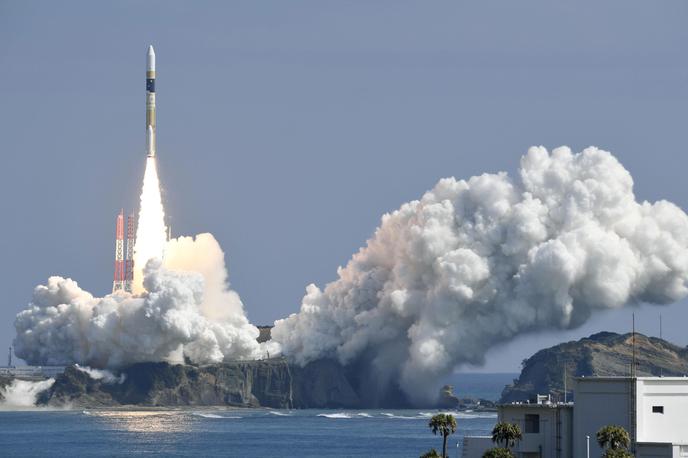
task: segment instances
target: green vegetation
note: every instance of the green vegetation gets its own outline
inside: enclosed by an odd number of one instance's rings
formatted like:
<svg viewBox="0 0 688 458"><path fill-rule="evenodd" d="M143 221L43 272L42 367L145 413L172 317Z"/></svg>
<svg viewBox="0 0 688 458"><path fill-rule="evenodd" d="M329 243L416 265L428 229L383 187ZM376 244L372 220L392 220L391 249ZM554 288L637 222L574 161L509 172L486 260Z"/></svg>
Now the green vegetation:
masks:
<svg viewBox="0 0 688 458"><path fill-rule="evenodd" d="M504 443L503 448L507 450L515 446L516 442L522 439L522 433L520 427L516 424L512 423L500 422L495 425L492 432L492 441L496 444Z"/></svg>
<svg viewBox="0 0 688 458"><path fill-rule="evenodd" d="M603 427L597 432L596 437L598 443L605 451L602 458L631 458L634 456L627 450L631 443L629 434L623 427L615 425L608 425Z"/></svg>
<svg viewBox="0 0 688 458"><path fill-rule="evenodd" d="M496 447L487 450L482 457L485 458L515 458L515 456L510 450L505 448Z"/></svg>
<svg viewBox="0 0 688 458"><path fill-rule="evenodd" d="M447 458L447 438L456 431L457 425L455 417L450 414L437 414L431 418L428 424L434 435L441 434L443 438L443 449L441 457L443 458ZM430 457L434 455L426 455ZM434 449L429 452L430 454Z"/></svg>
<svg viewBox="0 0 688 458"><path fill-rule="evenodd" d="M617 450L611 449L608 450L607 449L603 455L603 458L633 458L633 455L627 450L619 449Z"/></svg>
<svg viewBox="0 0 688 458"><path fill-rule="evenodd" d="M433 448L432 447L429 451L420 456L420 458L440 458L440 456L437 451Z"/></svg>

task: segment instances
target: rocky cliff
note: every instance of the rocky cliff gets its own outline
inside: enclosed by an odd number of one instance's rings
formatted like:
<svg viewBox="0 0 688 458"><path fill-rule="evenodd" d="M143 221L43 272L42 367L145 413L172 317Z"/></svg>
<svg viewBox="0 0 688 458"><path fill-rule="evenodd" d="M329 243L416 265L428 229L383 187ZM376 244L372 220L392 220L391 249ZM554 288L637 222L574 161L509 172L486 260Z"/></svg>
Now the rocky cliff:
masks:
<svg viewBox="0 0 688 458"><path fill-rule="evenodd" d="M555 398L563 400L564 386L564 374L567 374L568 393L570 399L574 376L625 376L630 374L633 357L632 333L622 335L609 332L602 332L580 340L564 343L539 351L523 362L523 369L518 379L504 389L500 402L526 401L538 394L552 394ZM688 348L680 347L661 339L635 333L636 376L679 376L688 375Z"/></svg>
<svg viewBox="0 0 688 458"><path fill-rule="evenodd" d="M141 363L130 366L121 371L116 380L94 379L87 373L74 366L68 367L63 374L57 377L52 387L39 395L38 404L55 406L90 407L128 405L153 406L214 406L221 405L243 407L302 408L337 407L351 408L360 406L360 402L340 365L333 361L323 360L312 363L302 368L291 365L281 358L258 361L242 361L202 366L182 365L172 365L165 363Z"/></svg>

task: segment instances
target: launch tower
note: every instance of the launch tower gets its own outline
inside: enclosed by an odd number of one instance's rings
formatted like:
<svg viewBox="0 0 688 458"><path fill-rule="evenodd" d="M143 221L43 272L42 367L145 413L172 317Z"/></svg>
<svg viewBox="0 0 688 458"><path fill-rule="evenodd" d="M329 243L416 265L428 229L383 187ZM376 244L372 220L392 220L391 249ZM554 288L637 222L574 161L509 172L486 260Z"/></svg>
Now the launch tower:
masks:
<svg viewBox="0 0 688 458"><path fill-rule="evenodd" d="M113 285L113 293L119 290L123 290L124 288L125 275L124 268L124 213L122 209L116 218L116 232L115 255L115 261Z"/></svg>
<svg viewBox="0 0 688 458"><path fill-rule="evenodd" d="M126 244L124 238L124 212L122 209L116 218L116 237L115 264L113 286L112 292L123 290L131 293L132 291L134 264L133 256L135 240L134 236L135 232L135 217L133 211L127 218L127 232Z"/></svg>
<svg viewBox="0 0 688 458"><path fill-rule="evenodd" d="M125 291L131 293L132 289L134 272L134 264L133 255L134 251L135 217L133 212L128 216L127 223L127 237L126 248L125 271L125 278L124 287Z"/></svg>

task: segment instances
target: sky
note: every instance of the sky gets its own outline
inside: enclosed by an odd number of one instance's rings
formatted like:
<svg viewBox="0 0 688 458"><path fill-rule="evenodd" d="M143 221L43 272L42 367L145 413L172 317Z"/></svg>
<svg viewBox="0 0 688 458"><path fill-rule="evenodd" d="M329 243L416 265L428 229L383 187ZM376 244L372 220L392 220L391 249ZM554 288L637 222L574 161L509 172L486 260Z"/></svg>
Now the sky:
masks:
<svg viewBox="0 0 688 458"><path fill-rule="evenodd" d="M157 151L166 209L174 235L213 232L226 253L231 285L241 296L251 322L264 325L297 311L309 282L324 286L373 233L382 215L423 194L442 177L466 178L483 172L514 171L530 145L569 146L577 152L592 144L614 153L634 177L636 197L643 200L667 199L686 209L688 89L688 4L684 1L432 1L215 1L34 1L0 0L0 249L0 345L9 346L14 336L13 319L30 299L33 288L54 274L72 278L93 294L104 295L112 288L115 218L120 208L130 211L137 204L145 159L145 57L149 43L156 49ZM638 331L658 336L661 312L664 338L687 346L688 299L669 306L640 306L599 314L581 328L525 336L489 352L485 367L463 367L464 371L517 372L522 360L539 349L601 331L629 332L634 312Z"/></svg>

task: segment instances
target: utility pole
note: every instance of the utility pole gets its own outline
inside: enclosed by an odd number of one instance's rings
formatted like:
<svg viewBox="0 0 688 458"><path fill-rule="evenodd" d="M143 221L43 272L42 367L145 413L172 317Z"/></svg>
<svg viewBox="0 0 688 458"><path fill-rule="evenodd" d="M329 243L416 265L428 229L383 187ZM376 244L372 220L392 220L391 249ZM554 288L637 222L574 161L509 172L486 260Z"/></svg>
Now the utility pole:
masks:
<svg viewBox="0 0 688 458"><path fill-rule="evenodd" d="M587 451L587 458L590 458L590 436L588 435L586 435Z"/></svg>
<svg viewBox="0 0 688 458"><path fill-rule="evenodd" d="M564 404L568 403L567 402L567 366L565 362L564 369Z"/></svg>
<svg viewBox="0 0 688 458"><path fill-rule="evenodd" d="M662 319L662 315L660 312L659 317L659 324L660 336L660 340L663 340ZM663 367L660 366L660 377L663 377Z"/></svg>
<svg viewBox="0 0 688 458"><path fill-rule="evenodd" d="M632 358L631 377L635 379L636 373L636 359L635 336L635 313L633 313L632 316Z"/></svg>

